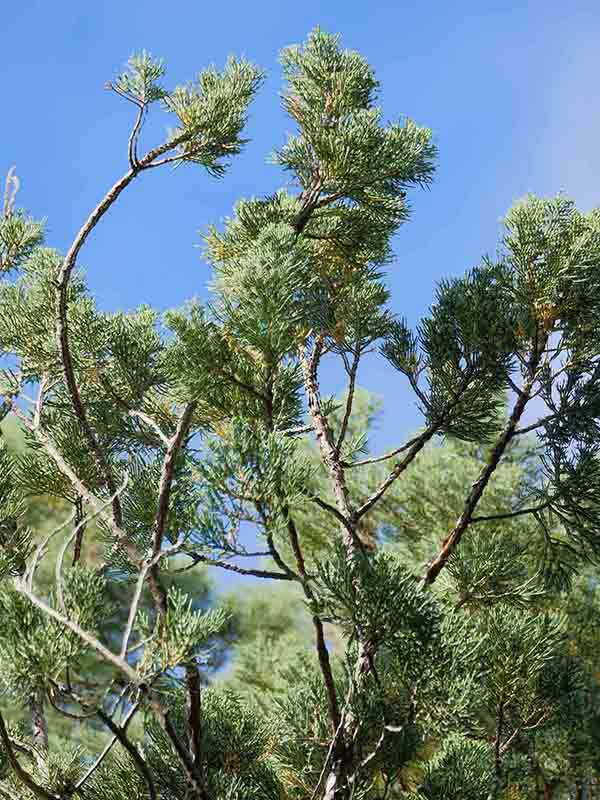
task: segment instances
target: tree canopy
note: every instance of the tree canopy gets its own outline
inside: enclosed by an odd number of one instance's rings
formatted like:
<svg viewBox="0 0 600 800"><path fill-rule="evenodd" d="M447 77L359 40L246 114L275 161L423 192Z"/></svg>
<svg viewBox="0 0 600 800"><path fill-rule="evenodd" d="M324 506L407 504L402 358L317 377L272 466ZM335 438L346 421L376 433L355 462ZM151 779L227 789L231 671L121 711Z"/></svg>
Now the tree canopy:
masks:
<svg viewBox="0 0 600 800"><path fill-rule="evenodd" d="M127 170L86 218L65 255L47 246L43 226L16 205L17 176L9 173L0 225L0 327L2 416L18 420L26 442L20 450L0 439L0 681L4 693L0 718L0 798L114 800L389 799L438 800L584 796L598 773L597 565L600 552L600 210L583 213L566 197L524 197L507 212L497 252L458 278L441 277L431 307L414 330L392 310L385 272L394 268L393 236L410 218L410 195L433 182L437 155L431 131L408 119L387 123L377 105L379 84L365 58L317 28L303 44L282 51L283 105L295 129L272 159L287 175L287 189L238 202L229 219L206 230L204 252L214 271L210 300L160 314L146 306L125 314L99 311L78 262L86 241L129 185L152 169L189 164L221 179L242 147L249 105L262 84L262 72L242 58L205 70L189 85L166 89L164 64L144 51L107 88L134 107L135 117L127 146ZM368 442L378 403L359 389L360 366L373 357L411 387L424 422L413 437L378 456ZM263 579L265 587L219 601L208 594L207 570ZM145 118L160 105L174 125L164 143L144 152L141 143ZM343 367L347 386L342 397L324 396L321 379L335 365Z"/></svg>

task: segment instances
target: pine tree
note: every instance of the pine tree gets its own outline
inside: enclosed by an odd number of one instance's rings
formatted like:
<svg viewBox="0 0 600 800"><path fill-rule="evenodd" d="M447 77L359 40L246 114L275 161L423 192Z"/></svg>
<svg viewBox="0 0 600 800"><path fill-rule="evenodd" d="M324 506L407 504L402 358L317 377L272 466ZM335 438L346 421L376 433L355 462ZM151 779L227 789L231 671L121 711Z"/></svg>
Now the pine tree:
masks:
<svg viewBox="0 0 600 800"><path fill-rule="evenodd" d="M232 217L206 234L206 254L214 273L211 301L159 315L146 306L125 315L98 311L77 262L86 240L134 179L155 168L191 162L218 179L242 146L247 108L262 80L250 63L230 58L223 72L209 67L188 87L163 88L164 65L143 52L109 88L138 109L128 145L128 169L90 214L64 256L44 246L42 226L15 207L16 177L9 175L0 232L0 334L3 411L19 417L30 445L24 454L1 453L2 682L6 693L29 708L26 728L0 716L0 797L207 800L211 798L493 798L524 796L536 770L553 777L539 755L566 752L555 740L586 714L589 640L571 638L563 594L573 585L590 592L583 568L598 561L600 326L600 213L580 213L568 199L527 197L508 211L498 254L457 279L441 279L433 307L414 332L390 311L384 271L393 263L392 238L409 217L408 191L431 184L437 159L431 132L409 120L385 124L377 104L378 80L361 55L341 49L338 39L319 30L282 53L284 106L297 128L273 159L291 178L291 189L239 202ZM285 662L272 659L268 684L257 691L258 668L281 629L269 622L233 681L206 685L208 669L231 625L226 608L201 608L194 583L183 589L170 576L199 564L284 583L307 608L313 644L289 633ZM425 421L419 434L380 457L365 453L364 405L357 401L358 368L368 354L377 354L410 383ZM80 726L101 726L110 737L104 750L50 746L50 709ZM67 523L42 537L23 520L26 500L40 495L60 499L70 511ZM424 484L410 480L441 439L478 466L467 482L437 465ZM158 103L176 120L166 142L140 155L140 139L146 113ZM336 361L348 375L342 403L321 394L322 372ZM127 586L132 591L119 631L105 627L111 603ZM254 529L265 564L254 567L243 533ZM579 785L598 766L574 757L568 765ZM535 433L535 447L519 452L526 433ZM335 653L327 637L332 629L340 642ZM531 424L527 412L545 407Z"/></svg>

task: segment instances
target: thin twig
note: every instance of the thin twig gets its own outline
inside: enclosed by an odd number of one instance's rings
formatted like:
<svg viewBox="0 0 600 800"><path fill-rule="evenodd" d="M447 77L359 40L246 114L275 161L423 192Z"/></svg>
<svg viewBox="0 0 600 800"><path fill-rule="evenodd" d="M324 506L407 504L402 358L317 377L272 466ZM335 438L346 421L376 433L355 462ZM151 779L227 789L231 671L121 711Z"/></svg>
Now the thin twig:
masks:
<svg viewBox="0 0 600 800"><path fill-rule="evenodd" d="M264 570L243 568L225 561L210 558L201 554L185 551L181 553L191 558L195 564L204 564L217 567L234 572L238 574L263 578L288 581L297 579L294 575L286 572L279 572ZM189 567L173 571L176 572L186 571Z"/></svg>
<svg viewBox="0 0 600 800"><path fill-rule="evenodd" d="M129 611L127 624L123 635L120 656L124 660L128 652L129 641L137 613L143 589L144 582L149 571L162 559L179 551L186 540L181 540L167 550L163 550L149 558L142 566L137 578L136 587Z"/></svg>
<svg viewBox="0 0 600 800"><path fill-rule="evenodd" d="M408 449L418 441L419 437L418 436L411 439L401 446L381 456L368 458L358 461L350 461L352 462L341 461L342 465L346 468L353 468L385 461L403 452Z"/></svg>
<svg viewBox="0 0 600 800"><path fill-rule="evenodd" d="M138 112L135 123L130 136L128 144L128 158L130 166L132 170L139 170L139 164L137 156L137 142L144 119L147 106L143 103L138 103Z"/></svg>
<svg viewBox="0 0 600 800"><path fill-rule="evenodd" d="M552 501L551 498L545 502L535 507L530 507L510 512L479 516L475 516L471 517L471 524L475 523L499 520L512 518L528 514L537 513L549 507Z"/></svg>
<svg viewBox="0 0 600 800"><path fill-rule="evenodd" d="M412 444L408 449L407 455L395 465L383 482L357 510L355 517L359 519L371 510L372 507L376 504L389 488L406 469L412 462L427 443L435 434L440 426L436 424L432 424L419 436L414 439Z"/></svg>
<svg viewBox="0 0 600 800"><path fill-rule="evenodd" d="M357 373L360 360L360 350L354 356L349 372L349 381L345 409L338 438L334 450L335 455L338 459L346 436L350 419L352 413Z"/></svg>
<svg viewBox="0 0 600 800"><path fill-rule="evenodd" d="M531 432L544 425L549 421L555 418L556 414L552 413L538 420L534 423L526 427L518 428L514 431L514 436L522 435Z"/></svg>
<svg viewBox="0 0 600 800"><path fill-rule="evenodd" d="M307 491L306 496L313 502L325 511L334 516L339 521L341 525L346 526L348 524L346 519L337 508L321 498L319 496Z"/></svg>

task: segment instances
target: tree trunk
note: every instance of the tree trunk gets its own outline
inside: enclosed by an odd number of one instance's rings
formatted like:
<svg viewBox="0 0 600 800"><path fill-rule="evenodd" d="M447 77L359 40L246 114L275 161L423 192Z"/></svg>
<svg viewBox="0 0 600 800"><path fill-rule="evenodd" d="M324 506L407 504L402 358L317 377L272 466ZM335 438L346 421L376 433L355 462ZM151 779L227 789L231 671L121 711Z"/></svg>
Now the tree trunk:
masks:
<svg viewBox="0 0 600 800"><path fill-rule="evenodd" d="M556 783L548 783L544 781L543 787L544 795L543 793L544 800L553 800L555 792L557 785Z"/></svg>
<svg viewBox="0 0 600 800"><path fill-rule="evenodd" d="M48 751L48 734L47 725L44 713L43 702L43 698L40 692L35 692L30 699L30 709L32 725L32 737L37 747L44 751Z"/></svg>

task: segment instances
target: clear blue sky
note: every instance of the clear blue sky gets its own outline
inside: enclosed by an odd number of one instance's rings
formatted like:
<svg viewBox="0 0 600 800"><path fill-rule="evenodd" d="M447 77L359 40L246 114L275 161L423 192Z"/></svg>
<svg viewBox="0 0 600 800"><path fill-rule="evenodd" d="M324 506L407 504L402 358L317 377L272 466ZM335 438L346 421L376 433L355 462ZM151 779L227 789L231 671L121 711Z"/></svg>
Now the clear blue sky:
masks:
<svg viewBox="0 0 600 800"><path fill-rule="evenodd" d="M397 263L390 274L394 308L415 323L431 303L437 278L464 271L497 246L500 218L513 200L530 190L544 195L564 190L585 210L597 204L600 185L600 5L597 0L542 0L391 2L345 0L286 2L232 0L228 3L105 0L95 4L63 0L21 0L3 5L0 33L3 100L0 175L15 163L23 185L19 199L34 215L48 217L48 243L63 250L100 196L126 168L126 146L133 110L103 87L133 51L145 48L167 61L167 85L182 83L212 61L221 66L228 53L244 54L268 70L268 80L252 110L248 133L253 140L223 181L215 181L194 166L145 174L129 189L94 234L80 258L101 308L126 309L144 302L165 309L195 295L205 296L209 268L200 260L198 230L228 214L236 197L265 194L282 183L282 176L265 158L283 140L290 125L279 108L280 75L276 55L282 46L301 41L314 26L341 33L346 46L360 50L374 66L383 86L382 103L387 119L406 115L432 128L440 151L439 173L430 191L411 193L414 216L396 238ZM377 444L391 444L419 423L411 397L392 370L368 365L362 383L384 395L389 411ZM169 120L158 108L145 141L154 144Z"/></svg>

